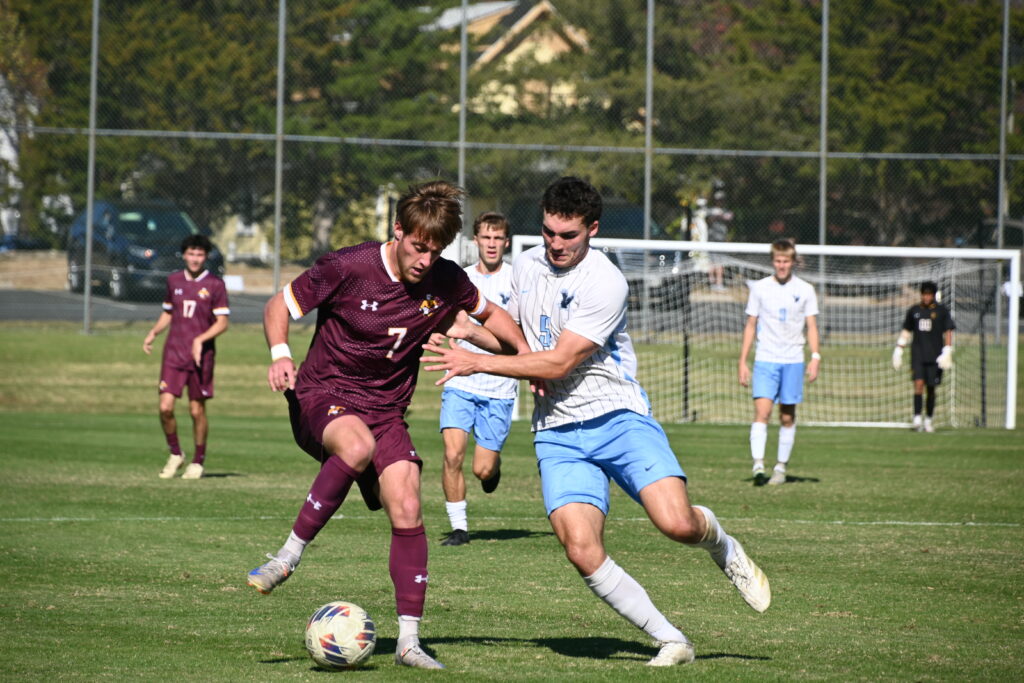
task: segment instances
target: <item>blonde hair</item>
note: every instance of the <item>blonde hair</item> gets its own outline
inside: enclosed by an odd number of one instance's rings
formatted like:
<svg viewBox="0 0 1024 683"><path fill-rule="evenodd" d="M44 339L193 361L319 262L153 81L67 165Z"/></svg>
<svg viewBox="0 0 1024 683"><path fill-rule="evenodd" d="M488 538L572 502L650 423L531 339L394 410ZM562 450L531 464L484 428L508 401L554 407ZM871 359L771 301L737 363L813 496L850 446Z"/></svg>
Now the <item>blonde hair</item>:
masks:
<svg viewBox="0 0 1024 683"><path fill-rule="evenodd" d="M507 239L510 231L508 221L504 215L497 212L490 211L480 214L473 223L473 235L477 236L482 226L488 226L498 230L503 230Z"/></svg>
<svg viewBox="0 0 1024 683"><path fill-rule="evenodd" d="M405 233L410 235L415 234L424 239L445 247L452 243L462 229L462 203L465 193L461 188L445 181L437 180L410 187L406 193L399 199L396 210L396 219Z"/></svg>

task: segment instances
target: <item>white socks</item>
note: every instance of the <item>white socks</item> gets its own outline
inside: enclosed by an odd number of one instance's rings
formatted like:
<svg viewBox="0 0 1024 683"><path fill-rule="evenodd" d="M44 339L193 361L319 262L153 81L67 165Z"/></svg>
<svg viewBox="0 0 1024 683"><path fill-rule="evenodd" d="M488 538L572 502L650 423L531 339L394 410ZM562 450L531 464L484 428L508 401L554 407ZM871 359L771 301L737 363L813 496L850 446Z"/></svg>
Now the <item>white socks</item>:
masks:
<svg viewBox="0 0 1024 683"><path fill-rule="evenodd" d="M734 547L732 537L727 534L719 523L714 513L707 507L694 504L694 508L701 511L707 523L707 528L703 539L695 545L708 551L712 558L720 568L725 566L730 558Z"/></svg>
<svg viewBox="0 0 1024 683"><path fill-rule="evenodd" d="M750 445L751 455L755 464L759 463L763 463L767 437L767 424L758 422L752 422L750 430Z"/></svg>
<svg viewBox="0 0 1024 683"><path fill-rule="evenodd" d="M467 504L466 500L454 502L445 502L446 509L450 522L453 531L459 529L468 531L467 512Z"/></svg>
<svg viewBox="0 0 1024 683"><path fill-rule="evenodd" d="M622 616L656 640L663 642L685 642L686 638L681 631L672 625L667 619L653 604L643 587L614 562L610 557L606 558L600 568L590 576L583 577L586 584L593 592Z"/></svg>
<svg viewBox="0 0 1024 683"><path fill-rule="evenodd" d="M419 643L419 630L420 618L411 616L399 615L398 618L399 632L397 640L397 651L400 652L407 646Z"/></svg>
<svg viewBox="0 0 1024 683"><path fill-rule="evenodd" d="M280 559L286 559L290 561L293 567L298 565L307 543L308 542L300 538L292 531L284 546L283 545L276 556Z"/></svg>
<svg viewBox="0 0 1024 683"><path fill-rule="evenodd" d="M794 425L787 427L780 427L779 434L777 463L774 469L784 472L793 448L795 438L796 426Z"/></svg>

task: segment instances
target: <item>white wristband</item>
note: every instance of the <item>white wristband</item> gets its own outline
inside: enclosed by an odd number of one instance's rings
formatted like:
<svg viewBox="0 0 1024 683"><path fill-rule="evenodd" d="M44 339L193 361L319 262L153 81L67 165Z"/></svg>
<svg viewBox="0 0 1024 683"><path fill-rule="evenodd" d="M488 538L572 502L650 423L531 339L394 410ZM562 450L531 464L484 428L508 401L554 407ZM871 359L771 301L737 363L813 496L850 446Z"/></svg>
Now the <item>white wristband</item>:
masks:
<svg viewBox="0 0 1024 683"><path fill-rule="evenodd" d="M811 355L811 359L814 360L821 360L821 354L817 352L813 352Z"/></svg>
<svg viewBox="0 0 1024 683"><path fill-rule="evenodd" d="M289 347L287 343L281 343L272 346L270 350L272 361L272 363L282 358L293 358Z"/></svg>

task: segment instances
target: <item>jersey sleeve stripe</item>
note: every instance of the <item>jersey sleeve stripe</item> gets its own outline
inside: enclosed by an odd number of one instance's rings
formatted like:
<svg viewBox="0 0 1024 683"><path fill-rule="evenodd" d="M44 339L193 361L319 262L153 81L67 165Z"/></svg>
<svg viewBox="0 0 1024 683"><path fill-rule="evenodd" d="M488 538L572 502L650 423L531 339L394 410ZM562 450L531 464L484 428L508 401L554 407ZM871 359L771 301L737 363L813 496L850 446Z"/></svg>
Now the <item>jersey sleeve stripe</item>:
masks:
<svg viewBox="0 0 1024 683"><path fill-rule="evenodd" d="M303 311L295 298L291 288L291 281L284 287L283 292L285 302L293 320L298 320L304 316L305 312Z"/></svg>
<svg viewBox="0 0 1024 683"><path fill-rule="evenodd" d="M230 315L230 309L227 307L219 307L221 308L216 308L212 310L213 315L218 316L222 315L226 316Z"/></svg>
<svg viewBox="0 0 1024 683"><path fill-rule="evenodd" d="M167 311L168 312L172 312L173 310L173 304L170 302L163 302L162 305L163 310Z"/></svg>
<svg viewBox="0 0 1024 683"><path fill-rule="evenodd" d="M486 306L487 300L480 289L477 288L478 297L478 301L476 306L473 311L470 312L470 315L474 316L478 315L483 312L483 311Z"/></svg>

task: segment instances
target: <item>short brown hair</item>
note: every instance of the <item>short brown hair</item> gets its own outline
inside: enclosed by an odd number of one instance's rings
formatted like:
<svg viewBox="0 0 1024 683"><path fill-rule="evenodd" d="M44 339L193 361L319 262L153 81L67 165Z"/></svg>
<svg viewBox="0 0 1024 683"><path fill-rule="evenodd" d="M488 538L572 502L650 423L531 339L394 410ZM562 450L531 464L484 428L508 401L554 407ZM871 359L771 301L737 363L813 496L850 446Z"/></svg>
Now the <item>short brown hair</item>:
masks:
<svg viewBox="0 0 1024 683"><path fill-rule="evenodd" d="M770 251L773 257L777 254L788 254L795 262L796 258L796 250L795 243L790 238L781 238L772 242Z"/></svg>
<svg viewBox="0 0 1024 683"><path fill-rule="evenodd" d="M410 187L404 195L399 199L396 210L396 220L406 234L414 234L445 247L452 243L462 229L462 201L465 193L461 188L445 181L437 180Z"/></svg>
<svg viewBox="0 0 1024 683"><path fill-rule="evenodd" d="M480 214L475 220L473 226L473 235L477 236L482 226L488 226L505 233L506 239L509 235L509 226L507 218L503 214L496 212L491 211Z"/></svg>

